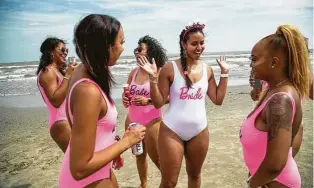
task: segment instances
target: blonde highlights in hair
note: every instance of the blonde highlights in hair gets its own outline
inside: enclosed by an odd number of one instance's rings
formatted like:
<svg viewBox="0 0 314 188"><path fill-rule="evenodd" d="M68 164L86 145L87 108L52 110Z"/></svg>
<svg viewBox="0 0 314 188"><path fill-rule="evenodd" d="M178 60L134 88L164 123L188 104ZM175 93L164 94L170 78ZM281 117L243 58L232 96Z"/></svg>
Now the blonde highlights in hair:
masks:
<svg viewBox="0 0 314 188"><path fill-rule="evenodd" d="M302 34L295 26L291 25L280 25L277 29L276 33L268 36L261 40L266 40L271 50L283 50L286 57L287 69L286 69L289 80L297 90L301 98L305 98L309 96L310 79L311 75L310 66L310 61L308 47L306 39ZM263 99L269 89L267 88L265 92L263 92L261 99Z"/></svg>

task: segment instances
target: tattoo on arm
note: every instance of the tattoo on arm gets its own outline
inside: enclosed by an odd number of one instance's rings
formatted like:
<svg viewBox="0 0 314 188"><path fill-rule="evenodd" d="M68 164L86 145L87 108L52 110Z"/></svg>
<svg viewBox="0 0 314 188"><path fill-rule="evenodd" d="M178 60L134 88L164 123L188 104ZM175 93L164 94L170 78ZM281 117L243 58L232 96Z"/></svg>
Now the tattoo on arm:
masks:
<svg viewBox="0 0 314 188"><path fill-rule="evenodd" d="M275 94L270 100L267 107L266 112L266 121L268 125L269 129L268 132L268 140L275 138L280 128L287 129L285 130L290 131L292 122L291 122L293 114L293 111L291 99L285 94Z"/></svg>

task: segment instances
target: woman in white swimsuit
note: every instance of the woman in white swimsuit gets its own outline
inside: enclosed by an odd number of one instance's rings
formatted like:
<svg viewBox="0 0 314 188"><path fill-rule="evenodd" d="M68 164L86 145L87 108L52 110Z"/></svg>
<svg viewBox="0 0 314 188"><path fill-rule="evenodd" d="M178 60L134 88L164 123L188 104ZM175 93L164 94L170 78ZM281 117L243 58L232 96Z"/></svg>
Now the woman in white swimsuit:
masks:
<svg viewBox="0 0 314 188"><path fill-rule="evenodd" d="M228 65L223 57L217 58L217 62L221 69L221 77L218 87L211 67L201 61L200 57L205 48L203 28L205 26L197 23L183 29L180 35L180 59L179 59L165 65L158 73L154 60L152 65L143 56L137 64L149 74L151 96L153 104L157 108L161 108L166 102L170 95L169 107L163 118L163 122L161 123L158 141L158 152L159 150L161 173L162 177L160 187L163 188L170 188L176 186L182 162L183 156L185 156L188 179L188 188L197 188L201 186L201 169L208 150L209 138L205 105L205 99L207 94L212 102L217 105L221 105L226 92L228 79Z"/></svg>

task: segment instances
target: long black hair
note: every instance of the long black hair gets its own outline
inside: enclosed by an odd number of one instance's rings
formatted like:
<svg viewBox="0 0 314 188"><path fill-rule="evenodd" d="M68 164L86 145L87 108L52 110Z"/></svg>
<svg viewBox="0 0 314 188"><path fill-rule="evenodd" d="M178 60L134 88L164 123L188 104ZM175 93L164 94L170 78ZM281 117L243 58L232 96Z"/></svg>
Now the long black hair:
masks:
<svg viewBox="0 0 314 188"><path fill-rule="evenodd" d="M110 50L110 46L113 46L115 44L115 40L121 27L121 25L119 21L111 16L98 14L91 14L82 19L78 24L75 29L74 36L74 43L77 55L82 61L87 68L88 72L91 77L101 88L111 102L113 102L111 95L111 87L114 82L112 75L109 69Z"/></svg>
<svg viewBox="0 0 314 188"><path fill-rule="evenodd" d="M62 40L58 38L54 37L47 37L41 45L40 50L40 51L42 54L40 58L40 61L36 72L37 76L40 72L41 71L45 71L47 66L51 64L52 62L52 53L56 47L57 47L59 43L61 43L65 44L65 41Z"/></svg>
<svg viewBox="0 0 314 188"><path fill-rule="evenodd" d="M147 35L139 39L138 44L145 43L147 46L147 53L148 59L151 63L152 62L152 58L154 58L156 62L156 66L159 68L163 66L168 59L166 54L166 50L162 47L161 43L156 39Z"/></svg>
<svg viewBox="0 0 314 188"><path fill-rule="evenodd" d="M180 57L181 63L183 70L183 72L187 71L186 54L187 56L186 52L183 47L182 42L185 43L186 43L189 38L190 34L193 33L199 32L203 34L204 35L203 29L201 28L194 28L190 29L183 29L179 37L180 53ZM187 87L190 88L191 88L193 83L192 82L188 75L184 74L185 79Z"/></svg>

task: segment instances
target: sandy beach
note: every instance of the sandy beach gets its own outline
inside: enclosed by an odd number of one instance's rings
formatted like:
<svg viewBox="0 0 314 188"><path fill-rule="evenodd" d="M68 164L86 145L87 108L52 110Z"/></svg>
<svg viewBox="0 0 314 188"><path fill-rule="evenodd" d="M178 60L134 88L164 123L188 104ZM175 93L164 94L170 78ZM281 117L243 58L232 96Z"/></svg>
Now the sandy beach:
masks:
<svg viewBox="0 0 314 188"><path fill-rule="evenodd" d="M58 176L63 154L50 137L47 125L47 112L46 108L40 107L22 108L4 107L0 107L0 187L27 188L27 187L46 188L53 188L57 187ZM228 87L228 92L222 106L214 106L209 100L207 103L207 110L210 139L209 150L203 167L202 176L202 187L207 188L211 187L216 188L241 188L246 187L247 170L244 164L238 133L242 120L252 109L254 105L249 96L250 86ZM312 101L307 101L304 106L304 136L302 146L296 158L297 163L301 174L303 188L313 188L313 115ZM135 158L128 149L123 155L125 162L124 167L118 171L115 171L120 188L134 188L139 186L139 180L136 167ZM160 173L149 159L149 187L153 188L158 187L160 180ZM124 122L127 111L120 102L117 102L118 116L118 134L122 135L124 127ZM187 187L187 178L185 170L185 165L183 165L181 171L177 187L182 188ZM42 100L39 95L38 100Z"/></svg>

